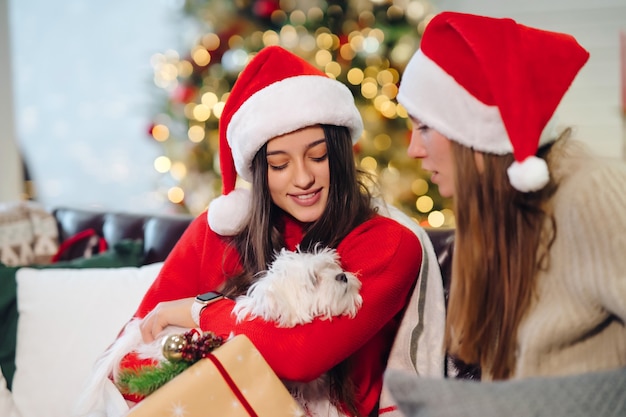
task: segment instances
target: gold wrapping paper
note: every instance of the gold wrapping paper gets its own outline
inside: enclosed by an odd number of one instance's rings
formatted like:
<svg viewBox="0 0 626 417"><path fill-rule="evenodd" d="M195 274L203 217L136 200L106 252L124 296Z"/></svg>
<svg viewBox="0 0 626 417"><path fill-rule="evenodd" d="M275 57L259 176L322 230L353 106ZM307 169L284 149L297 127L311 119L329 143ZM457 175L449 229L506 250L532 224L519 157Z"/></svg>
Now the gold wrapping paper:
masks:
<svg viewBox="0 0 626 417"><path fill-rule="evenodd" d="M133 407L126 416L131 417L248 417L252 416L265 417L301 417L306 415L249 339L244 335L238 335L213 351L213 355L219 362L228 375L224 378L214 361L208 358L200 360ZM228 381L229 377L235 386L234 391ZM251 407L253 413L248 412L247 405Z"/></svg>

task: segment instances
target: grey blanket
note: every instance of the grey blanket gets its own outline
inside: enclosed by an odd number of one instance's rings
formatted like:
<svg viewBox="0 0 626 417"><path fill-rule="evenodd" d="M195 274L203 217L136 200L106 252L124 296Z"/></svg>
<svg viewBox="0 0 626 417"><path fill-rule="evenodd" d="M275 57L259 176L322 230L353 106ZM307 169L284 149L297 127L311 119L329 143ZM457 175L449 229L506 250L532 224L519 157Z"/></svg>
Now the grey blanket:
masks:
<svg viewBox="0 0 626 417"><path fill-rule="evenodd" d="M591 373L572 376L541 378L492 382L482 382L461 380L422 378L408 372L388 370L385 376L385 383L401 411L406 417L556 417L626 417L626 368L617 370Z"/></svg>

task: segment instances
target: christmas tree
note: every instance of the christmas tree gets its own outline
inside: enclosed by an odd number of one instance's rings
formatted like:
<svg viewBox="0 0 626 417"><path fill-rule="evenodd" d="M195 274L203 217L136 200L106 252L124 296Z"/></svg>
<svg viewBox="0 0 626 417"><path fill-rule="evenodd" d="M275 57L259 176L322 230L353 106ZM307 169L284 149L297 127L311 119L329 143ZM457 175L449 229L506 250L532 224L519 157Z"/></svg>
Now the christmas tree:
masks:
<svg viewBox="0 0 626 417"><path fill-rule="evenodd" d="M162 96L149 133L163 148L163 156L155 160L155 168L164 174L162 187L169 200L183 211L196 214L205 209L211 199L221 193L218 158L218 123L225 100L240 71L254 54L266 45L280 45L307 60L350 88L364 120L365 132L355 148L355 157L360 168L374 173L384 199L400 208L422 224L436 227L453 225L454 220L449 201L440 197L417 162L405 154L410 132L406 112L395 100L401 73L411 56L419 46L420 35L433 13L432 6L425 0L398 2L360 0L322 1L314 0L187 0L181 10L197 32L188 51L184 55L171 51L153 57L154 80Z"/></svg>

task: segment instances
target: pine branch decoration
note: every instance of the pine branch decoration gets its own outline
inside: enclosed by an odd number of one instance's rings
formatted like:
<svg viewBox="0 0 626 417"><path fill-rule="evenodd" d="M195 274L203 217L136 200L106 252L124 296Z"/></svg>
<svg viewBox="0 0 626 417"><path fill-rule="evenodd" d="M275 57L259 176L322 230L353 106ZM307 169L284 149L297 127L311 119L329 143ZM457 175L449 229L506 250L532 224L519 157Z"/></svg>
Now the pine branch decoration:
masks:
<svg viewBox="0 0 626 417"><path fill-rule="evenodd" d="M184 361L174 362L166 361L157 366L146 366L135 369L124 370L119 374L118 387L123 394L139 395L144 397L149 395L163 385L192 365L192 363Z"/></svg>

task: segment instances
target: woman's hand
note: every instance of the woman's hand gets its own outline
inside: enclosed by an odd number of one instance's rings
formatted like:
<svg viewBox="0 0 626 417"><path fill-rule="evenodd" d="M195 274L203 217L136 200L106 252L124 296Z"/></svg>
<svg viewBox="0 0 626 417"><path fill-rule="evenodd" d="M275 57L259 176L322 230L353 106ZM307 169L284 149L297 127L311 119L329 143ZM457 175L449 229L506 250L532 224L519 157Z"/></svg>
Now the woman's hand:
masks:
<svg viewBox="0 0 626 417"><path fill-rule="evenodd" d="M155 340L159 334L168 326L172 325L187 328L192 328L196 326L191 315L191 307L195 299L193 297L171 301L161 302L149 313L143 319L140 324L141 335L145 343L149 343Z"/></svg>

